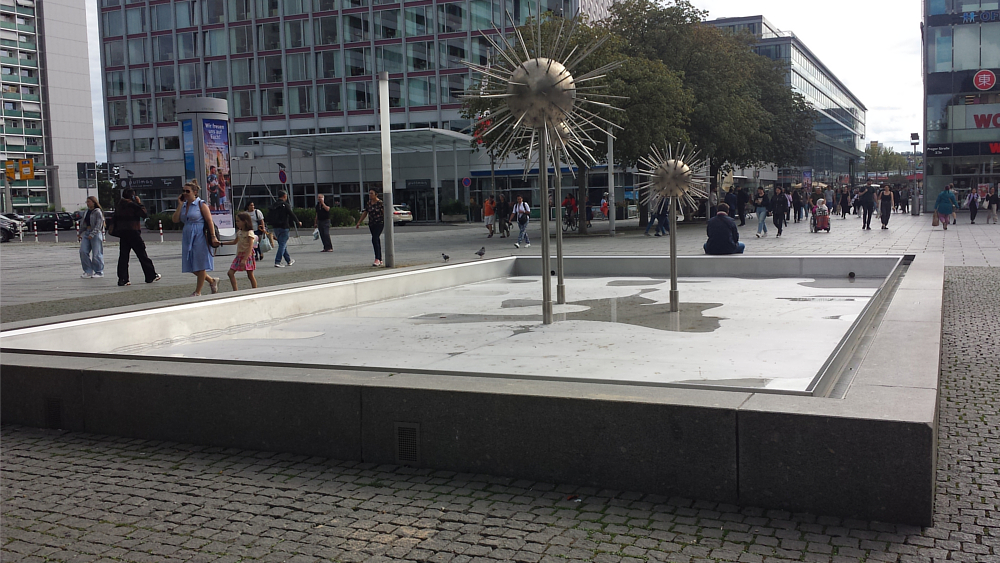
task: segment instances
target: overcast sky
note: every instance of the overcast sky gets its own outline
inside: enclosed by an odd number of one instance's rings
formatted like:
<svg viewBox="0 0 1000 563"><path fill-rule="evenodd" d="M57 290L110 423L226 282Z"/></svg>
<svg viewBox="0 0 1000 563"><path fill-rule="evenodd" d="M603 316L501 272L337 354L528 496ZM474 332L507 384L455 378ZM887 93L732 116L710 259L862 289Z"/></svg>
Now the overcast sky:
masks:
<svg viewBox="0 0 1000 563"><path fill-rule="evenodd" d="M796 0L691 0L696 7L709 11L709 18L762 15L780 30L793 32L867 107L867 133L864 141L877 140L902 152L910 150L910 132L922 132L922 87L920 67L920 1L840 0L834 3ZM107 160L104 126L96 0L86 0L90 37L90 51L96 146L98 161Z"/></svg>

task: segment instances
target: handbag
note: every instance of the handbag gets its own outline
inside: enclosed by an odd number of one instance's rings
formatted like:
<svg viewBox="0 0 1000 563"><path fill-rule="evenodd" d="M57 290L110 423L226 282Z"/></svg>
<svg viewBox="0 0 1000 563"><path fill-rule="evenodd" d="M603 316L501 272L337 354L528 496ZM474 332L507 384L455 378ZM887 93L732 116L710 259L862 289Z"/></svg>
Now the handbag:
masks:
<svg viewBox="0 0 1000 563"><path fill-rule="evenodd" d="M313 232L312 231L312 236L314 240L318 240L320 236L320 233L318 228L315 228Z"/></svg>
<svg viewBox="0 0 1000 563"><path fill-rule="evenodd" d="M210 227L207 222L204 227L204 233L206 241L209 247L215 248L219 248L221 245L221 241L219 241L221 235L218 228L213 221ZM212 235L213 230L217 242L213 245L211 233Z"/></svg>
<svg viewBox="0 0 1000 563"><path fill-rule="evenodd" d="M932 226L939 226L939 216L936 210L933 214L932 222Z"/></svg>
<svg viewBox="0 0 1000 563"><path fill-rule="evenodd" d="M258 247L261 253L270 251L273 247L268 233L261 237L258 243Z"/></svg>

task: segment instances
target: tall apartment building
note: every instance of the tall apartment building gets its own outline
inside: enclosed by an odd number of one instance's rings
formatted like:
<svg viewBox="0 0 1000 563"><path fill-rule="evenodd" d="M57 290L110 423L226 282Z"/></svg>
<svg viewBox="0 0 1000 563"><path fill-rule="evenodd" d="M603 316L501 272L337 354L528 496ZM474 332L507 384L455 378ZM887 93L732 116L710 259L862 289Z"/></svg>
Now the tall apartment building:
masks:
<svg viewBox="0 0 1000 563"><path fill-rule="evenodd" d="M342 132L371 131L377 129L377 72L388 71L392 129L438 128L457 131L468 130L471 122L461 117L459 96L473 80L462 60L486 62L492 49L483 34L504 28L508 11L518 23L539 12L536 0L100 0L109 161L132 171L134 178L146 178L146 199L155 208L169 208L176 195L157 190L158 178L181 176L183 169L180 133L175 113L177 99L190 96L210 96L228 100L231 124L232 185L277 184L278 161L287 166L295 205L311 205L310 193L343 194L345 204L360 205L362 189L378 177L376 158L364 159L359 179L358 162L362 157L331 157L249 142L252 137ZM430 190L430 165L427 156L393 158L400 189ZM439 157L440 177L453 181L454 169L467 178L475 167L490 169L489 160L465 151ZM551 0L542 3L542 10L571 14L580 8L579 0ZM608 6L612 0L583 0L587 6ZM398 201L421 201L414 193Z"/></svg>
<svg viewBox="0 0 1000 563"><path fill-rule="evenodd" d="M810 150L805 163L800 166L779 170L778 181L785 184L801 181L803 171L811 171L815 181L834 182L856 175L858 163L863 156L862 143L865 136L866 108L861 102L808 48L794 33L781 31L761 15L717 19L706 23L733 32L749 32L757 37L756 53L774 60L780 60L788 63L789 72L786 76L786 84L806 98L820 116L814 128L816 141Z"/></svg>
<svg viewBox="0 0 1000 563"><path fill-rule="evenodd" d="M973 188L985 193L990 187L1000 187L1000 87L997 83L1000 72L1000 5L997 1L959 0L925 0L924 5L924 59L923 72L925 113L924 210L930 212L938 195L948 183L953 183L962 203Z"/></svg>
<svg viewBox="0 0 1000 563"><path fill-rule="evenodd" d="M13 209L20 212L38 212L49 208L75 210L83 206L87 192L78 188L76 162L94 161L95 156L89 71L86 14L83 2L69 0L0 0L0 79L3 102L3 136L0 140L0 158L13 160L30 159L35 162L35 179L11 181Z"/></svg>

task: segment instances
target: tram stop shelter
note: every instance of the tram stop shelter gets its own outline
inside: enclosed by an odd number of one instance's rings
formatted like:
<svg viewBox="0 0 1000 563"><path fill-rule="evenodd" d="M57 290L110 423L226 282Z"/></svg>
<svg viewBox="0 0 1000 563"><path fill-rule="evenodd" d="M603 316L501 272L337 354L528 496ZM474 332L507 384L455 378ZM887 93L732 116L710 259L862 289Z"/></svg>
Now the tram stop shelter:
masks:
<svg viewBox="0 0 1000 563"><path fill-rule="evenodd" d="M433 128L394 130L390 132L391 151L395 155L412 155L416 153L431 153L430 167L421 159L419 164L407 166L405 160L393 156L392 163L395 190L401 189L399 183L415 177L430 177L433 194L435 223L440 221L441 181L439 170L438 153L444 151L451 152L455 190L454 199L460 200L459 152L474 152L473 137L456 131ZM313 176L317 171L317 157L330 157L334 159L334 173L344 170L348 158L355 157L360 188L362 192L365 181L365 164L362 158L367 155L382 155L380 132L374 131L286 135L252 137L251 141L257 144L285 147L290 151L296 149L312 156ZM381 175L368 181L382 181ZM403 173L398 173L403 166L408 169ZM463 199L468 199L467 191Z"/></svg>

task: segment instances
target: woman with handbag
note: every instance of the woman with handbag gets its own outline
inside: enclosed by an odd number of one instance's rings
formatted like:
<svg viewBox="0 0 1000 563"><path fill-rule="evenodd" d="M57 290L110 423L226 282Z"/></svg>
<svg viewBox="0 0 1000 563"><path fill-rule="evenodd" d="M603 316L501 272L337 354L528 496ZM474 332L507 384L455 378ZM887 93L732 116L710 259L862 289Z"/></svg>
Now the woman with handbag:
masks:
<svg viewBox="0 0 1000 563"><path fill-rule="evenodd" d="M214 270L214 258L213 249L220 245L208 205L199 197L200 187L196 181L192 180L184 185L178 200L178 208L174 212L172 219L174 223L183 222L181 257L182 261L182 272L195 274L197 280L195 290L190 296L199 296L207 279L212 293L218 293L219 279L210 277L206 272Z"/></svg>

